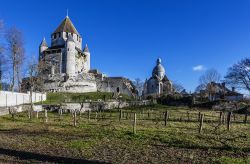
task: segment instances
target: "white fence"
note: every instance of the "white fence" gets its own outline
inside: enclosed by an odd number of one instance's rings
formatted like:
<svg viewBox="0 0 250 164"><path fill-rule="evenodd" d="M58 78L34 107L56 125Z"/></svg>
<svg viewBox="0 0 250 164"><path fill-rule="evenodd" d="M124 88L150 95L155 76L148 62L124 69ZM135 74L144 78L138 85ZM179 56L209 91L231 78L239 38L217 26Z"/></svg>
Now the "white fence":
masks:
<svg viewBox="0 0 250 164"><path fill-rule="evenodd" d="M31 102L30 97L30 92L26 93L10 92L8 91L0 91L0 107L2 107L13 106L22 104L29 103ZM32 95L32 102L46 101L46 94L38 93L33 92Z"/></svg>

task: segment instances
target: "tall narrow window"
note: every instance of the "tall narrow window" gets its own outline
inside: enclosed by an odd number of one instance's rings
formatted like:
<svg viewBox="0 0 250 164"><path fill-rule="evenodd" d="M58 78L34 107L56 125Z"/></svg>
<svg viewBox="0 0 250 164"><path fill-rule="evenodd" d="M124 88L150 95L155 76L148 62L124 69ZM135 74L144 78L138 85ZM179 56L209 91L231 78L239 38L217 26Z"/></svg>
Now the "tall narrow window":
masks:
<svg viewBox="0 0 250 164"><path fill-rule="evenodd" d="M61 33L57 33L59 34L59 39L61 37Z"/></svg>

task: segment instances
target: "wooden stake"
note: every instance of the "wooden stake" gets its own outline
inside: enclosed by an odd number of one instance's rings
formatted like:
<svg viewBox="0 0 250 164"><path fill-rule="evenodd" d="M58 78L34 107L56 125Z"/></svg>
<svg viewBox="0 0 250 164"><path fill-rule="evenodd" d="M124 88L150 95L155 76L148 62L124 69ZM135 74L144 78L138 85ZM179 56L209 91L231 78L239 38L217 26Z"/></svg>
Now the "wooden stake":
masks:
<svg viewBox="0 0 250 164"><path fill-rule="evenodd" d="M48 121L47 109L44 110L45 123L49 122Z"/></svg>
<svg viewBox="0 0 250 164"><path fill-rule="evenodd" d="M198 115L198 121L200 121L201 116L201 112L199 112Z"/></svg>
<svg viewBox="0 0 250 164"><path fill-rule="evenodd" d="M199 132L201 135L203 128L203 126L204 114L201 114L200 121Z"/></svg>
<svg viewBox="0 0 250 164"><path fill-rule="evenodd" d="M164 117L165 127L167 125L167 121L169 114L169 112L167 110L164 115Z"/></svg>
<svg viewBox="0 0 250 164"><path fill-rule="evenodd" d="M74 110L74 116L73 114L74 118L73 116L74 120L74 124L73 122L74 127L76 127L76 122L77 112L78 111Z"/></svg>
<svg viewBox="0 0 250 164"><path fill-rule="evenodd" d="M222 124L223 122L223 112L220 112L219 120L219 124Z"/></svg>
<svg viewBox="0 0 250 164"><path fill-rule="evenodd" d="M133 133L136 134L136 113L134 113L134 117L133 128Z"/></svg>
<svg viewBox="0 0 250 164"><path fill-rule="evenodd" d="M228 112L227 121L227 129L229 132L231 124L231 120L232 112Z"/></svg>
<svg viewBox="0 0 250 164"><path fill-rule="evenodd" d="M95 115L95 120L97 120L98 114L98 112L96 112Z"/></svg>
<svg viewBox="0 0 250 164"><path fill-rule="evenodd" d="M90 110L88 110L88 120L90 120Z"/></svg>
<svg viewBox="0 0 250 164"><path fill-rule="evenodd" d="M62 109L60 108L58 112L59 114L59 119L61 122L62 116Z"/></svg>
<svg viewBox="0 0 250 164"><path fill-rule="evenodd" d="M244 121L245 125L247 123L247 119L248 115L246 112Z"/></svg>
<svg viewBox="0 0 250 164"><path fill-rule="evenodd" d="M122 110L120 109L119 121L121 121L122 117Z"/></svg>

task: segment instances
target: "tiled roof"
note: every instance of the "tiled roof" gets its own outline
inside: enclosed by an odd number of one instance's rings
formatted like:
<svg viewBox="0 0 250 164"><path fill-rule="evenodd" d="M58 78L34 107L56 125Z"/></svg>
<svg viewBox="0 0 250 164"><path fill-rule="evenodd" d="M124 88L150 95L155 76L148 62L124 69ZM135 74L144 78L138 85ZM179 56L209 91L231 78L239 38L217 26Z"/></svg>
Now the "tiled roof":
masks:
<svg viewBox="0 0 250 164"><path fill-rule="evenodd" d="M74 26L69 17L66 17L62 22L57 28L54 32L55 33L61 32L65 32L74 33L80 36L80 35Z"/></svg>

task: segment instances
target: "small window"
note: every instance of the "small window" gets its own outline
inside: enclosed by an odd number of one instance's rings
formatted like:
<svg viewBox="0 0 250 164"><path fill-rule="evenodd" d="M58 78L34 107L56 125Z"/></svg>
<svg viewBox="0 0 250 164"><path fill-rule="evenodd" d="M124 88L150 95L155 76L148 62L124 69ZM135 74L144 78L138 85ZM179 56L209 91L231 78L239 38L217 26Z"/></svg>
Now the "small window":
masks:
<svg viewBox="0 0 250 164"><path fill-rule="evenodd" d="M61 37L61 33L58 33L59 39Z"/></svg>
<svg viewBox="0 0 250 164"><path fill-rule="evenodd" d="M54 39L56 39L56 32L54 35Z"/></svg>
<svg viewBox="0 0 250 164"><path fill-rule="evenodd" d="M121 92L120 91L118 86L117 89L117 93Z"/></svg>

